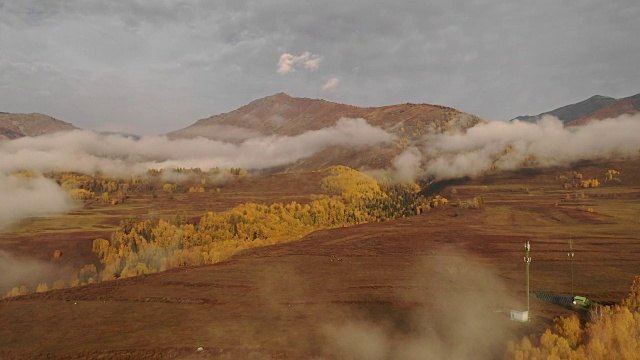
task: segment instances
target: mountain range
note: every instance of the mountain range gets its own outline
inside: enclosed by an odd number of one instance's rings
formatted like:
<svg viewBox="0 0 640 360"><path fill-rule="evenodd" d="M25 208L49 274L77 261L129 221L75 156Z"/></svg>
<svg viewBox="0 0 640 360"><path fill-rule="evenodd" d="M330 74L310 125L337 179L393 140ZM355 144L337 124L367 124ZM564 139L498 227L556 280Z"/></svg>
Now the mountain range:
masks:
<svg viewBox="0 0 640 360"><path fill-rule="evenodd" d="M552 116L556 117L566 125L582 125L594 120L600 120L617 117L624 114L634 114L640 112L640 93L629 97L618 99L600 95L596 95L582 101L564 106L532 116L528 115L519 116L510 120L511 121L538 122L543 116Z"/></svg>
<svg viewBox="0 0 640 360"><path fill-rule="evenodd" d="M251 102L233 111L198 120L193 125L164 134L172 139L203 137L233 143L239 143L252 138L261 138L273 136L296 136L307 132L335 126L341 118L363 118L371 125L379 127L394 135L398 141L384 147L333 147L322 150L311 157L294 164L286 169L309 169L338 164L359 168L388 166L391 159L400 153L410 144L418 143L426 134L458 129L463 130L484 121L478 117L446 106L427 104L401 104L378 107L360 107L317 99L291 97L284 93L278 93ZM620 99L597 95L582 101L532 116L519 116L510 121L536 122L546 115L556 116L567 126L581 125L594 121L640 112L640 94ZM80 129L70 123L40 113L16 114L0 112L0 140L8 140L28 136L37 136L62 131ZM137 138L134 134L122 136Z"/></svg>
<svg viewBox="0 0 640 360"><path fill-rule="evenodd" d="M317 130L334 124L341 117L366 119L370 124L388 129L398 124L412 130L410 137L418 136L423 133L426 127L464 125L464 119L476 124L481 120L477 117L445 106L426 104L401 104L378 107L360 107L318 99L300 98L292 97L284 93L279 93L253 101L233 111L216 115L196 121L193 125L165 134L171 138L185 138L204 137L216 140L233 141L242 141L252 137L268 135L294 136L310 130ZM616 117L625 114L634 114L640 112L640 93L629 97L618 99L606 96L596 95L584 100L535 115L522 115L514 118L509 121L536 122L546 115L554 116L567 125L579 125L594 120ZM80 129L72 124L41 113L31 113L27 114L0 112L0 139L13 139L26 136L36 136L60 131Z"/></svg>
<svg viewBox="0 0 640 360"><path fill-rule="evenodd" d="M266 138L274 136L297 136L305 133L335 126L342 118L365 119L368 124L381 128L394 135L395 141L381 146L334 146L326 148L305 159L279 170L312 170L333 165L344 165L356 168L368 167L377 168L389 166L392 159L402 152L410 144L420 140L425 134L457 129L464 130L483 121L479 117L445 106L425 104L401 104L379 107L359 107L317 99L301 98L292 97L284 93L278 93L254 101L233 111L202 119L190 126L165 134L171 139L203 137L233 143L237 143L253 138ZM13 139L25 136L34 136L64 130L78 129L74 126L40 114L3 114L8 120L0 124L0 130L4 138Z"/></svg>

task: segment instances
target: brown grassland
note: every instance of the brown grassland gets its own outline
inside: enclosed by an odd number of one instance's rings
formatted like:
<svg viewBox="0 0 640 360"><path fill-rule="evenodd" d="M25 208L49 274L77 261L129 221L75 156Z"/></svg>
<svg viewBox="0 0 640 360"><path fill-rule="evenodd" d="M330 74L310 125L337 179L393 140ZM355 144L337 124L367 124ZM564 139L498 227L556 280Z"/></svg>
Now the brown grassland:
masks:
<svg viewBox="0 0 640 360"><path fill-rule="evenodd" d="M390 221L317 231L295 242L247 250L221 263L197 267L182 267L158 273L0 300L0 358L50 359L253 358L296 359L319 358L420 358L419 353L441 354L435 358L501 358L509 340L543 332L557 316L568 316L574 311L531 297L531 322L523 324L509 321L510 309L526 309L523 244L529 240L532 249L531 290L570 294L570 269L567 255L569 238L574 242L575 293L600 301L617 302L626 297L634 277L640 272L640 164L638 160L610 162L584 162L571 167L501 173L447 185L441 192L451 202L416 216ZM220 193L186 194L134 195L118 206L92 203L63 216L25 220L0 237L0 248L19 256L50 262L56 248L63 254L56 266L73 269L98 260L91 250L94 238L109 236L121 219L134 215L145 218L171 218L178 210L189 217L198 217L207 211L225 210L244 202L309 202L309 194L322 193L320 173L260 175L227 183ZM560 175L570 178L574 170L586 178L602 178L608 169L619 170L621 182L604 182L598 188L564 189ZM475 197L485 200L478 208L463 208L462 204Z"/></svg>

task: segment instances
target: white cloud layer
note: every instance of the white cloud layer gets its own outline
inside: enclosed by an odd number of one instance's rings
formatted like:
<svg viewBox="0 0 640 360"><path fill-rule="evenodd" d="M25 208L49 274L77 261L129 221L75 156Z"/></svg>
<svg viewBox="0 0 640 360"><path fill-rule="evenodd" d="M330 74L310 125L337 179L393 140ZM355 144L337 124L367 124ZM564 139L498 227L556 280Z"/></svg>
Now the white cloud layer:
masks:
<svg viewBox="0 0 640 360"><path fill-rule="evenodd" d="M603 121L595 121L583 126L565 127L557 118L545 117L538 123L515 122L511 123L492 122L475 126L463 134L443 134L433 135L424 140L430 145L422 150L426 162L423 175L430 175L440 179L457 178L466 176L475 177L493 168L508 170L517 169L525 165L543 167L568 164L580 160L602 159L621 157L640 157L640 142L637 137L640 132L640 113L633 116L624 115L614 119L607 119Z"/></svg>
<svg viewBox="0 0 640 360"><path fill-rule="evenodd" d="M138 140L115 135L105 135L88 131L63 132L39 137L28 137L0 143L0 153L5 160L0 165L0 172L7 174L21 170L29 170L43 172L53 170L63 170L90 173L100 172L116 175L142 173L151 168L199 167L205 169L216 167L239 167L249 169L263 169L288 164L307 157L326 147L342 145L365 146L394 141L394 136L379 128L370 125L363 119L350 119L342 118L334 126L306 132L296 136L265 136L249 138L240 143L233 143L203 138L169 140L166 136L155 136L143 137Z"/></svg>

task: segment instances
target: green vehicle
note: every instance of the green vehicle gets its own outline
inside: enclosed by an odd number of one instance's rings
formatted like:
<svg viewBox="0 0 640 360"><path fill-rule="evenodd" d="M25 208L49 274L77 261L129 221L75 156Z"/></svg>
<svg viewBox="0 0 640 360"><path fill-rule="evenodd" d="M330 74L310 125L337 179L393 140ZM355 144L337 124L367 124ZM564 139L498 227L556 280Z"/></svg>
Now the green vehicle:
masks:
<svg viewBox="0 0 640 360"><path fill-rule="evenodd" d="M575 306L578 306L586 308L591 306L591 300L590 300L584 296L574 296L572 304Z"/></svg>

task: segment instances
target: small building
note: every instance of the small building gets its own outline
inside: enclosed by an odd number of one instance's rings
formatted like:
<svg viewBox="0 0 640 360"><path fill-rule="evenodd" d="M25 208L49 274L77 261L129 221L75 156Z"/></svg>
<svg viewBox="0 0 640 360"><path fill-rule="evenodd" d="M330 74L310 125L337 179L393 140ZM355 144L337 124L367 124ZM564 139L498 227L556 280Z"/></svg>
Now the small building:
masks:
<svg viewBox="0 0 640 360"><path fill-rule="evenodd" d="M512 320L521 322L525 322L529 321L529 316L528 311L523 311L511 310L510 315L510 319Z"/></svg>

